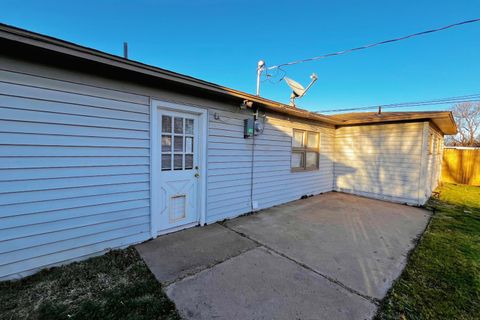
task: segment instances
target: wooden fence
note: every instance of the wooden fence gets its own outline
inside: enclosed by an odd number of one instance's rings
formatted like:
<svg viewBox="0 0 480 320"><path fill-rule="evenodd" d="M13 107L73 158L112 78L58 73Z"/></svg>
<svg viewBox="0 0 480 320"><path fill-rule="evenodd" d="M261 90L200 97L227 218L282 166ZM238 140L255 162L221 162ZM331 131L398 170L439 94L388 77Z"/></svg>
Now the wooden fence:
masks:
<svg viewBox="0 0 480 320"><path fill-rule="evenodd" d="M480 148L445 148L443 156L442 173L442 182L447 182L471 185L480 186Z"/></svg>

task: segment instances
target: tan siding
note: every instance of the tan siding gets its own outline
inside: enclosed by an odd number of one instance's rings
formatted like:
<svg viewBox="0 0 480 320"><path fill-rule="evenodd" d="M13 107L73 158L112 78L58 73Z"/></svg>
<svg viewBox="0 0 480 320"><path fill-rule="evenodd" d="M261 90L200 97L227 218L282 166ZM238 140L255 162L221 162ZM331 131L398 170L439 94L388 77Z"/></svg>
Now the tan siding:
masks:
<svg viewBox="0 0 480 320"><path fill-rule="evenodd" d="M418 188L422 155L422 135L423 123L400 123L392 124L342 127L337 129L335 139L335 186L337 190L388 200L419 204Z"/></svg>
<svg viewBox="0 0 480 320"><path fill-rule="evenodd" d="M437 187L440 179L442 164L442 158L444 143L444 138L442 134L441 134L430 125L428 125L428 133L427 140L432 134L433 140L433 153L431 153L427 150L426 166L425 168L426 172L425 191L425 198L429 198L433 190ZM428 142L427 147L428 149Z"/></svg>

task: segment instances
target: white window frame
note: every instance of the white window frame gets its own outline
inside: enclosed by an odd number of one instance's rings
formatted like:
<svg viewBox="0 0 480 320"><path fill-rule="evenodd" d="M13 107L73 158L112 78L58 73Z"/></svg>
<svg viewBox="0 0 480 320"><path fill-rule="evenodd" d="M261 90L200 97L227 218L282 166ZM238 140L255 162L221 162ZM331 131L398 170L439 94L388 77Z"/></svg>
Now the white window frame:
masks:
<svg viewBox="0 0 480 320"><path fill-rule="evenodd" d="M314 171L319 170L320 152L320 140L321 136L319 132L301 129L294 128L292 132L291 153L291 163L290 161L291 168L291 172L297 172ZM317 159L315 166L309 167L306 166L306 158L307 152L312 152L316 153ZM302 167L292 167L292 158L294 153L302 153ZM303 136L302 147L294 147L293 143L294 143L295 132L302 132ZM313 148L311 147L307 147L308 134L315 134L317 137L317 146Z"/></svg>
<svg viewBox="0 0 480 320"><path fill-rule="evenodd" d="M428 155L432 155L434 152L434 136L433 132L430 132L429 134L429 138L428 143L429 141L428 148Z"/></svg>

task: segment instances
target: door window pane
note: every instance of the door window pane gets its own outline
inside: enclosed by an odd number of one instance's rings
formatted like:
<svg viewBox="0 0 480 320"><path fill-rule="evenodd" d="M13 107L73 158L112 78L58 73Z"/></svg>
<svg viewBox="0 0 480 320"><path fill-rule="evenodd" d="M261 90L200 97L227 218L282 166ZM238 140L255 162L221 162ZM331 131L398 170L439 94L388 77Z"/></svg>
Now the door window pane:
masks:
<svg viewBox="0 0 480 320"><path fill-rule="evenodd" d="M293 152L292 154L291 163L291 167L294 168L302 168L303 166L303 153L301 152Z"/></svg>
<svg viewBox="0 0 480 320"><path fill-rule="evenodd" d="M185 137L185 152L188 153L192 153L194 152L193 147L193 137Z"/></svg>
<svg viewBox="0 0 480 320"><path fill-rule="evenodd" d="M171 154L162 154L161 163L161 165L162 171L171 170Z"/></svg>
<svg viewBox="0 0 480 320"><path fill-rule="evenodd" d="M174 132L177 133L183 133L183 118L179 117L175 117L174 120Z"/></svg>
<svg viewBox="0 0 480 320"><path fill-rule="evenodd" d="M162 123L161 150L162 155L161 162L162 170L192 170L194 167L194 149L195 137L193 136L195 133L195 119L178 116L162 115Z"/></svg>
<svg viewBox="0 0 480 320"><path fill-rule="evenodd" d="M302 131L294 131L293 134L292 146L295 147L302 147L303 145L303 140L304 132Z"/></svg>
<svg viewBox="0 0 480 320"><path fill-rule="evenodd" d="M185 119L185 134L193 134L194 130L194 120L192 119Z"/></svg>
<svg viewBox="0 0 480 320"><path fill-rule="evenodd" d="M307 148L317 149L318 147L318 133L308 132L307 135Z"/></svg>
<svg viewBox="0 0 480 320"><path fill-rule="evenodd" d="M174 170L182 170L183 168L183 154L174 154Z"/></svg>
<svg viewBox="0 0 480 320"><path fill-rule="evenodd" d="M306 152L306 167L309 168L316 168L318 164L318 156L317 152Z"/></svg>
<svg viewBox="0 0 480 320"><path fill-rule="evenodd" d="M162 132L168 133L172 132L172 120L170 116L162 115Z"/></svg>
<svg viewBox="0 0 480 320"><path fill-rule="evenodd" d="M184 151L183 146L183 136L174 136L174 151L177 152L182 152Z"/></svg>
<svg viewBox="0 0 480 320"><path fill-rule="evenodd" d="M186 170L191 169L193 169L193 154L186 154L185 157L185 168Z"/></svg>
<svg viewBox="0 0 480 320"><path fill-rule="evenodd" d="M172 143L171 139L172 139L170 135L162 135L162 152L171 152L171 147Z"/></svg>

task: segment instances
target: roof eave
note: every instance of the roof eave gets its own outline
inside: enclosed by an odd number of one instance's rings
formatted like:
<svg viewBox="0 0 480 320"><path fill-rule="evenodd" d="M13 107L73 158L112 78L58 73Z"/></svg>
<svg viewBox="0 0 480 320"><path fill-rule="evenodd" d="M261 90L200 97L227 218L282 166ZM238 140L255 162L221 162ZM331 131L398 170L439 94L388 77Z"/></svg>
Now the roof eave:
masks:
<svg viewBox="0 0 480 320"><path fill-rule="evenodd" d="M413 121L417 122L424 121L431 121L446 135L455 135L458 130L451 111L443 111L441 112L430 112L432 113L424 112L416 116L400 117L390 118L366 119L368 120L363 119L341 120L341 123L337 126L362 125L370 124L393 123L398 122ZM449 123L447 124L440 122L447 119Z"/></svg>
<svg viewBox="0 0 480 320"><path fill-rule="evenodd" d="M192 77L127 59L117 56L62 40L47 36L0 23L0 37L12 41L40 48L90 61L99 63L148 76L158 77L157 78L208 92L236 98L251 101L258 106L277 112L297 117L339 126L362 124L383 123L390 123L408 120L422 121L422 118L414 119L410 118L389 120L388 119L348 120L346 121L337 119L333 116L324 115L293 107L274 101ZM448 111L449 117L450 125L444 126L443 125L437 126L446 134L457 134L457 128L452 113ZM432 115L425 111L423 118L434 121L438 117L439 113Z"/></svg>
<svg viewBox="0 0 480 320"><path fill-rule="evenodd" d="M188 76L120 57L58 39L6 25L0 23L0 38L6 39L79 58L88 60L154 77L193 87L214 93L251 101L262 107L266 107L272 110L294 116L327 123L334 125L339 122L327 116L318 114L301 109L291 107L284 104L240 91Z"/></svg>

